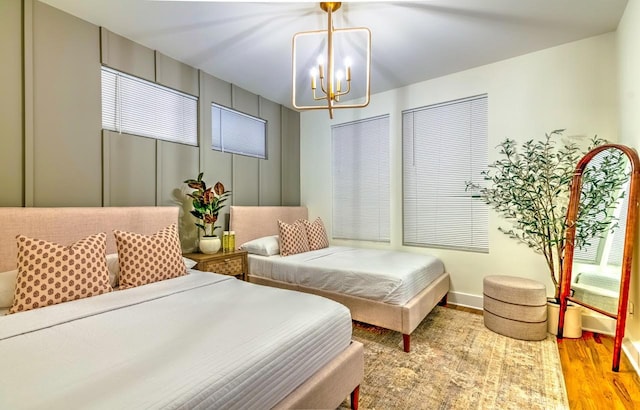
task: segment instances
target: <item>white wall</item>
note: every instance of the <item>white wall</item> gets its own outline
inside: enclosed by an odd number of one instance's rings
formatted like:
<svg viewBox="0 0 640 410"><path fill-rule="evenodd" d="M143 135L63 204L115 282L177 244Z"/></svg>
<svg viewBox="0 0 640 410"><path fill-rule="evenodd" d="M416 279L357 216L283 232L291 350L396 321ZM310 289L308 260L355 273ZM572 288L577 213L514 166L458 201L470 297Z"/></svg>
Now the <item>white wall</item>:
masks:
<svg viewBox="0 0 640 410"><path fill-rule="evenodd" d="M547 284L548 293L553 295L553 289L543 257L497 231L500 222L496 214L491 215L489 228L490 250L488 254L402 246L401 110L408 109L470 96L487 93L489 100L489 135L490 161L497 159L494 147L507 137L521 141L543 137L545 132L560 128L567 128L567 135L598 135L613 141L618 140L617 71L615 48L616 35L611 33L518 57L372 96L371 104L365 109L336 111L335 119L331 122L325 110L301 113L301 203L308 206L311 217L320 216L326 223L330 237L332 214L330 148L330 125L390 113L391 146L391 244L380 244L332 240L332 244L347 244L357 246L385 247L413 252L434 254L440 257L451 275L452 302L478 306L481 301L483 276L493 274L509 274L536 279Z"/></svg>
<svg viewBox="0 0 640 410"><path fill-rule="evenodd" d="M640 151L640 51L639 47L640 31L640 1L629 1L616 33L617 37L620 117L620 142ZM632 363L637 366L640 362L640 311L637 311L640 307L640 281L638 277L640 262L640 231L636 236L636 251L634 255L634 259L630 292L630 302L635 305L635 313L628 316L627 322L625 347ZM636 345L634 349L629 350L628 346Z"/></svg>

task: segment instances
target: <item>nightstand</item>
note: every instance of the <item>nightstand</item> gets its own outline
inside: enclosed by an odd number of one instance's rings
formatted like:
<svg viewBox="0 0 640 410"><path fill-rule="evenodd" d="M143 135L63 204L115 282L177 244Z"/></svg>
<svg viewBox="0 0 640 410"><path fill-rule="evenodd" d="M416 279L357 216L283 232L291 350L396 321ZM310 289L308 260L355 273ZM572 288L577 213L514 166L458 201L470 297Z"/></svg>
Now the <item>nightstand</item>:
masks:
<svg viewBox="0 0 640 410"><path fill-rule="evenodd" d="M247 251L239 250L227 252L218 252L214 254L192 253L182 255L197 262L197 264L194 268L201 271L213 272L221 274L235 276L242 280L246 280L246 276L248 269L248 264Z"/></svg>

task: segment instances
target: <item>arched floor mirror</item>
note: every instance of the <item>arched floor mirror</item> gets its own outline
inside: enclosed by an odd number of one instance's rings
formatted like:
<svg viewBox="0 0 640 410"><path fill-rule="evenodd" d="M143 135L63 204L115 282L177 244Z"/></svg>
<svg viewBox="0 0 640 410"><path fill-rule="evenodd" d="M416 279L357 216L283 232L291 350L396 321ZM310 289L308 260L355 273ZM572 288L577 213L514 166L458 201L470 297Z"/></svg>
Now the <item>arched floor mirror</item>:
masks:
<svg viewBox="0 0 640 410"><path fill-rule="evenodd" d="M571 190L567 214L566 242L564 253L564 261L560 289L560 312L558 320L558 338L562 338L567 304L572 302L615 320L615 332L612 371L619 371L620 357L626 322L632 257L637 227L638 209L638 192L640 181L640 161L636 151L626 146L615 144L607 144L595 148L587 153L578 163L571 184ZM619 170L625 174L624 183L613 194L618 198L610 209L603 210L600 217L605 228L602 233L587 243L576 243L576 231L581 229L584 217L580 212L588 195L587 190L607 190L609 186L604 179L601 184L595 183L585 183L585 173L596 170L608 161L615 161L621 164ZM606 221L612 217L613 223Z"/></svg>

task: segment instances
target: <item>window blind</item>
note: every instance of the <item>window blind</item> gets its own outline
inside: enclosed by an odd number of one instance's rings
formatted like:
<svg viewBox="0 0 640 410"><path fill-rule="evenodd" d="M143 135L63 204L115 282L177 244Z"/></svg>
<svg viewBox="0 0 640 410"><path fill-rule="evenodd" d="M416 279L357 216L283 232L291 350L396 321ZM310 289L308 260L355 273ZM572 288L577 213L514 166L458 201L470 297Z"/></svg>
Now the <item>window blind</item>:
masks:
<svg viewBox="0 0 640 410"><path fill-rule="evenodd" d="M266 159L266 121L216 104L212 104L212 148L215 150Z"/></svg>
<svg viewBox="0 0 640 410"><path fill-rule="evenodd" d="M390 242L390 182L389 159L390 152L389 143L389 115L332 126L332 211L333 238Z"/></svg>
<svg viewBox="0 0 640 410"><path fill-rule="evenodd" d="M197 146L197 112L198 98L106 67L102 67L102 127L109 130Z"/></svg>
<svg viewBox="0 0 640 410"><path fill-rule="evenodd" d="M488 207L481 199L472 197L472 192L466 191L466 182L470 181L483 186L484 182L481 172L488 169L487 95L483 95L420 108L403 112L403 239L405 245L451 248L483 252L488 252Z"/></svg>

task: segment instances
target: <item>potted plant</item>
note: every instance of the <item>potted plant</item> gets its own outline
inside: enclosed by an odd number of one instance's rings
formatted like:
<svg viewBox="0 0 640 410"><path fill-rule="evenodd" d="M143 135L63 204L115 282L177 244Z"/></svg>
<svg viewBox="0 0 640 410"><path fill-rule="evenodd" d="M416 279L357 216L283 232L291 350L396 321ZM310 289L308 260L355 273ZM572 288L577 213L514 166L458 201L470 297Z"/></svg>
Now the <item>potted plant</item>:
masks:
<svg viewBox="0 0 640 410"><path fill-rule="evenodd" d="M194 223L202 232L198 245L202 253L216 253L220 248L221 243L219 238L215 236L215 230L220 227L215 225L217 221L219 212L222 208L224 203L230 195L231 191L226 191L222 183L218 182L212 187L208 187L203 179L202 181L203 173L200 173L196 179L189 179L184 181L188 186L195 190L190 194L186 194L192 199L193 209L190 213L200 221Z"/></svg>
<svg viewBox="0 0 640 410"><path fill-rule="evenodd" d="M500 159L488 165L488 170L482 173L488 186L484 187L467 182L467 188L476 190L481 198L511 224L508 228L498 227L499 231L528 246L544 256L554 288L554 301L558 303L565 245L566 217L572 177L576 166L581 157L594 147L604 144L605 140L595 137L591 139L589 147L583 152L575 143L558 143L564 130L554 130L541 141L528 140L519 147L514 140L506 139L498 145ZM606 231L614 228L617 221L612 212L624 191L621 189L628 178L621 152L612 150L605 160L585 172L583 176L583 187L597 187L597 189L582 189L576 232L575 247L579 249L589 245L590 241L603 235Z"/></svg>

